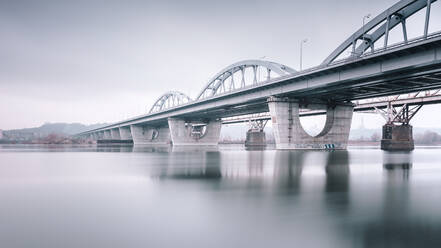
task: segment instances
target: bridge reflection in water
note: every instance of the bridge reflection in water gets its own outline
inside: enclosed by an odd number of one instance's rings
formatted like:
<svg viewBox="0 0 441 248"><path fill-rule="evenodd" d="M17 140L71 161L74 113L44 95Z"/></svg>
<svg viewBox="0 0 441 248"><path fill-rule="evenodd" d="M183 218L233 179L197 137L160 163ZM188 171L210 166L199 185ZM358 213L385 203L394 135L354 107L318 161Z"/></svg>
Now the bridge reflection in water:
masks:
<svg viewBox="0 0 441 248"><path fill-rule="evenodd" d="M280 225L292 228L293 233L299 232L305 235L300 241L305 244L311 244L311 238L317 235L317 245L324 247L322 241L328 239L336 239L341 247L418 247L423 236L426 241L426 248L441 245L441 214L425 207L441 203L439 196L429 199L425 197L424 183L419 179L413 182L412 175L413 156L411 152L396 153L373 150L358 150L322 152L318 151L275 151L271 150L255 151L220 150L198 150L166 152L167 156L156 169L149 172L150 177L173 181L179 184L187 182L204 188L209 197L228 199L228 202L212 200L220 204L218 211L226 211L227 217L247 222L249 217L243 216L245 207L259 219L271 219L264 225L275 225L276 232L280 232ZM271 223L276 215L278 223ZM265 231L266 228L256 227ZM350 160L355 155L357 159ZM437 183L438 190L441 183ZM234 206L224 206L230 204Z"/></svg>
<svg viewBox="0 0 441 248"><path fill-rule="evenodd" d="M438 162L440 148L419 148L410 153L394 153L373 149L350 149L346 151L258 150L248 151L239 146L223 146L211 149L163 147L98 147L94 146L65 148L9 146L0 150L0 158L3 163L0 167L0 195L3 202L0 218L10 220L7 228L2 229L0 236L8 244L13 241L10 237L19 227L21 235L31 237L27 241L38 244L51 238L30 235L36 231L33 224L35 218L41 219L43 224L50 220L51 237L75 233L76 237L92 240L96 244L107 244L108 236L107 230L111 227L116 237L131 237L122 240L129 246L176 247L275 247L292 245L308 247L441 247L441 212L438 208L441 204L441 169ZM71 239L72 247L78 247L77 239Z"/></svg>

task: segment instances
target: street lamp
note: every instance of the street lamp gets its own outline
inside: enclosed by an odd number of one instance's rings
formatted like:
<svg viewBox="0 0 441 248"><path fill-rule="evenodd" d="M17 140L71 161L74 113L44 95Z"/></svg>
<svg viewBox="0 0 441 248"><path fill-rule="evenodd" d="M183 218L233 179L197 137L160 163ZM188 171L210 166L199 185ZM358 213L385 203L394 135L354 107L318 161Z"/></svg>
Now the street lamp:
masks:
<svg viewBox="0 0 441 248"><path fill-rule="evenodd" d="M302 71L302 56L303 44L307 42L308 40L309 39L304 39L300 41L300 71Z"/></svg>
<svg viewBox="0 0 441 248"><path fill-rule="evenodd" d="M364 30L365 24L365 20L370 18L371 16L370 12L369 14L368 14L364 16L363 17L362 35L362 39L364 43L365 41L365 36L364 32L365 28Z"/></svg>

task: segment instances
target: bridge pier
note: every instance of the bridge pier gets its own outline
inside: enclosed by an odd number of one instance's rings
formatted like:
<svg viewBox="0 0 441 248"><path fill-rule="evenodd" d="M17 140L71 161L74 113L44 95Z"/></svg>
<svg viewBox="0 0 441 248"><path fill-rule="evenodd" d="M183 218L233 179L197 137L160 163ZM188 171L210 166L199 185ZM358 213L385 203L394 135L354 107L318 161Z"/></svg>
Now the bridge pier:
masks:
<svg viewBox="0 0 441 248"><path fill-rule="evenodd" d="M114 128L116 129L112 129L110 130L111 134L111 139L114 140L121 140L121 138L120 133L118 128Z"/></svg>
<svg viewBox="0 0 441 248"><path fill-rule="evenodd" d="M259 130L249 129L246 134L245 147L265 147L266 145L266 136L264 131L263 130Z"/></svg>
<svg viewBox="0 0 441 248"><path fill-rule="evenodd" d="M120 139L123 140L131 140L132 138L131 131L129 126L125 126L127 127L119 127Z"/></svg>
<svg viewBox="0 0 441 248"><path fill-rule="evenodd" d="M210 146L214 146L218 145L220 135L221 127L221 120L211 120L207 122L193 123L187 123L185 120L177 118L169 118L168 120L170 131L171 139L174 146L188 146L193 145Z"/></svg>
<svg viewBox="0 0 441 248"><path fill-rule="evenodd" d="M414 149L414 144L412 126L408 124L397 125L390 123L383 126L382 132L381 149L384 150L395 151L393 150L400 151L410 151Z"/></svg>
<svg viewBox="0 0 441 248"><path fill-rule="evenodd" d="M313 137L306 133L301 125L299 113L300 107L299 102L293 99L285 98L270 97L268 101L277 149L346 149L350 130L353 112L353 105L350 103L336 103L332 105L316 104L312 104L308 105L308 109L327 109L325 127L318 135Z"/></svg>
<svg viewBox="0 0 441 248"><path fill-rule="evenodd" d="M107 140L112 138L111 133L111 131L109 130L104 130L102 139L106 139Z"/></svg>
<svg viewBox="0 0 441 248"><path fill-rule="evenodd" d="M97 140L105 138L104 137L104 131L100 131L96 133L96 138Z"/></svg>
<svg viewBox="0 0 441 248"><path fill-rule="evenodd" d="M411 119L415 116L417 112L421 109L422 105L418 105L410 107L409 105L405 104L401 106L394 106L392 102L388 102L387 108L384 110L376 108L377 112L381 114L385 118L386 122L382 129L381 150L400 151L410 151L414 149L413 131L412 127L409 123Z"/></svg>
<svg viewBox="0 0 441 248"><path fill-rule="evenodd" d="M169 145L171 142L170 136L170 132L169 128L165 126L161 127L146 126L140 125L131 125L130 128L131 136L133 140L133 145L155 145L153 144L162 145Z"/></svg>
<svg viewBox="0 0 441 248"><path fill-rule="evenodd" d="M267 120L250 120L249 123L250 127L246 134L245 147L250 148L264 148L266 145L266 136L264 130L264 128L267 122Z"/></svg>

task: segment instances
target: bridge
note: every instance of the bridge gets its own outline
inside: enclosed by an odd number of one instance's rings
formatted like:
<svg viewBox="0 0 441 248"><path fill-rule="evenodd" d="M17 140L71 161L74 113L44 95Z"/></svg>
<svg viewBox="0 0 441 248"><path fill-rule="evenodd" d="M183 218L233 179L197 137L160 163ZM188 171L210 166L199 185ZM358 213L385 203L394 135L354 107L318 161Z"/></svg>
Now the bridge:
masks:
<svg viewBox="0 0 441 248"><path fill-rule="evenodd" d="M195 99L176 91L167 92L159 98L146 114L78 134L75 136L97 140L132 140L135 145L151 145L172 144L176 146L203 145L217 145L222 124L250 120L255 123L246 136L250 144L264 142L263 126L267 119L271 119L277 149L346 149L351 125L353 111L365 111L374 110L386 117L386 123L383 128L382 148L387 150L402 149L413 149L412 127L409 123L411 119L424 104L438 103L440 99L437 89L441 89L441 32L429 33L431 6L437 0L401 0L371 20L350 36L327 57L319 66L301 71L297 71L285 65L269 61L257 60L247 60L238 62L224 68L211 79ZM311 136L304 131L300 123L300 115L326 114L326 121L323 129L317 136ZM406 20L419 11L425 11L425 20L421 37L408 40ZM403 39L401 43L389 44L389 34L394 28L401 29ZM391 96L401 96L406 94L410 97L391 99ZM253 118L252 115L264 116L260 118Z"/></svg>

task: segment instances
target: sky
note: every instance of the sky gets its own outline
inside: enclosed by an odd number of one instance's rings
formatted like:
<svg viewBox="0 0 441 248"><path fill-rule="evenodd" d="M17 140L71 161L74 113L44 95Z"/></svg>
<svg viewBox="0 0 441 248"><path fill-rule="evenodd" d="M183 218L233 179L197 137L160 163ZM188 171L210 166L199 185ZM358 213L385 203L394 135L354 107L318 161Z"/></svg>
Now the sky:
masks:
<svg viewBox="0 0 441 248"><path fill-rule="evenodd" d="M200 0L178 1L84 1L44 0L38 1L0 0L0 129L12 129L39 126L47 122L110 123L146 113L158 97L167 91L177 90L195 98L212 76L228 65L241 60L262 58L290 66L295 69L299 69L299 41L308 38L303 47L303 69L319 65L335 48L362 25L363 16L370 13L373 17L394 4L395 0L382 0L296 1L288 0L260 1L244 0L206 1ZM436 127L441 121L441 105L425 106L412 122L413 126ZM352 126L360 126L362 118L365 127L377 128L385 123L380 116L372 114L367 115L355 114ZM424 13L418 13L413 20L408 20L408 30L410 38L422 34ZM433 3L430 32L441 30L441 1ZM390 42L399 41L401 37L397 30L391 31Z"/></svg>

